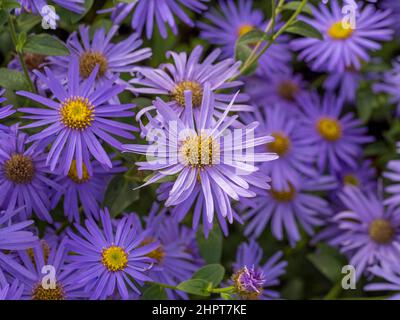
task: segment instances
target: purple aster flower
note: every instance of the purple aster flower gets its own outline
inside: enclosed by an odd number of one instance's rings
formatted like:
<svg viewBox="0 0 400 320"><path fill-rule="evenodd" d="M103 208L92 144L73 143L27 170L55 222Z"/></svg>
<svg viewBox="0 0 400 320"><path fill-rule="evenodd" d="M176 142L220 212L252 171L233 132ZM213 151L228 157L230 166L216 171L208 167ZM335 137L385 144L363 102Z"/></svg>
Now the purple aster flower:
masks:
<svg viewBox="0 0 400 320"><path fill-rule="evenodd" d="M100 212L100 217L102 224L102 229L92 220L86 220L85 224L86 229L75 223L75 227L81 235L77 235L70 231L68 233L71 239L69 246L74 255L70 257L71 262L66 268L74 273L74 283L83 285L90 299L105 299L111 296L117 291L123 299L128 299L130 289L139 294L136 284L140 284L144 281L153 281L146 273L151 269L155 260L147 256L159 247L159 243L155 242L143 245L143 241L149 236L148 232L141 232L134 215L126 216L114 224L107 209Z"/></svg>
<svg viewBox="0 0 400 320"><path fill-rule="evenodd" d="M26 97L47 107L48 108L21 108L20 111L30 115L24 117L36 121L24 127L29 128L46 127L42 131L29 137L29 142L36 142L42 144L52 144L46 162L53 172L58 165L65 176L70 171L72 160L76 159L76 168L79 178L83 178L83 162L91 175L92 171L90 160L90 156L94 157L97 161L106 167L112 168L112 163L110 157L104 149L99 140L103 141L117 149L121 149L121 143L113 136L117 136L132 140L135 136L128 131L136 131L135 127L112 119L116 118L131 117L135 114L130 111L135 105L129 104L121 104L113 105L108 102L124 90L124 86L115 85L110 81L106 81L101 85L93 87L100 67L96 66L89 78L81 82L79 78L79 62L73 58L68 71L68 82L66 87L62 86L51 70L45 67L45 75L35 71L38 76L46 85L55 97L51 99L24 91L17 92L20 95Z"/></svg>
<svg viewBox="0 0 400 320"><path fill-rule="evenodd" d="M34 234L26 229L33 224L33 220L26 220L22 222L16 223L11 222L13 218L20 213L21 209L13 211L1 211L0 214L0 260L7 256L1 250L24 250L33 247L36 243L38 239ZM0 272L0 278L1 276L1 270Z"/></svg>
<svg viewBox="0 0 400 320"><path fill-rule="evenodd" d="M377 189L377 173L370 160L361 158L357 160L358 166L354 168L351 168L347 166L343 166L341 170L335 173L334 176L337 182L337 189L329 194L332 210L335 212L340 212L346 210L346 208L338 196L347 187L357 187L363 192L375 192ZM326 219L324 228L317 233L313 238L311 242L314 245L320 242L325 242L334 247L339 248L341 243L346 236L339 227L339 222L335 220L335 216L331 216Z"/></svg>
<svg viewBox="0 0 400 320"><path fill-rule="evenodd" d="M363 191L372 191L377 189L377 185L376 181L377 177L376 169L372 166L372 161L368 159L358 159L357 164L359 166L351 168L343 166L341 170L335 174L339 186L339 190L343 190L344 187L349 186L359 187L358 188Z"/></svg>
<svg viewBox="0 0 400 320"><path fill-rule="evenodd" d="M46 90L46 86L42 83L33 71L37 70L42 72L45 66L49 65L49 58L43 55L30 53L25 53L23 57L24 57L24 61L27 68L28 69L28 73L35 87L36 87L40 94L45 95ZM19 60L18 55L13 59L12 59L8 65L8 68L14 70L18 71L23 72L23 68Z"/></svg>
<svg viewBox="0 0 400 320"><path fill-rule="evenodd" d="M207 40L212 44L220 46L223 48L224 57L233 57L235 54L235 46L238 38L254 29L265 29L267 22L264 21L264 16L260 10L253 10L253 0L239 0L237 3L232 0L219 0L219 8L214 7L203 15L208 19L210 24L202 22L197 22L201 30L200 37ZM276 73L288 71L292 56L287 43L289 39L285 36L281 36L277 40L259 60L259 70L266 74Z"/></svg>
<svg viewBox="0 0 400 320"><path fill-rule="evenodd" d="M396 0L383 0L379 1L382 8L391 10L392 24L395 30L397 35L400 35L400 2Z"/></svg>
<svg viewBox="0 0 400 320"><path fill-rule="evenodd" d="M56 66L61 77L66 77L68 69L69 62L72 57L79 60L79 74L84 79L88 79L98 64L99 66L97 78L101 83L107 80L112 80L121 73L131 72L136 63L151 57L151 48L140 48L143 42L137 34L133 34L126 39L114 44L111 41L118 31L119 26L113 26L107 34L104 28L97 29L94 33L93 39L90 38L90 28L83 25L79 27L79 32L74 32L67 41L67 46L71 52L71 56L58 57L54 57L49 60Z"/></svg>
<svg viewBox="0 0 400 320"><path fill-rule="evenodd" d="M368 269L369 272L375 276L381 278L387 282L380 282L367 284L364 288L365 291L388 291L396 293L389 298L391 300L400 300L400 269L398 265L397 261L391 263L389 268L387 265L381 266L374 266Z"/></svg>
<svg viewBox="0 0 400 320"><path fill-rule="evenodd" d="M158 30L163 38L168 38L167 24L176 36L178 31L174 16L175 15L186 24L193 27L194 23L183 9L186 8L195 12L199 13L207 8L206 4L204 4L210 0L136 0L126 4L119 3L112 10L112 19L114 23L119 24L132 12L133 12L131 24L132 29L136 30L141 34L145 28L146 30L146 35L148 39L152 38L154 22L157 24Z"/></svg>
<svg viewBox="0 0 400 320"><path fill-rule="evenodd" d="M0 301L5 300L20 300L22 295L23 289L24 287L16 279L10 284L4 279L0 279Z"/></svg>
<svg viewBox="0 0 400 320"><path fill-rule="evenodd" d="M11 105L6 105L8 106L0 107L0 119L4 119L10 116L15 113L15 110L13 110L13 106ZM7 100L1 96L3 96L5 91L4 88L2 91L0 88L0 105L4 103ZM6 128L4 125L0 124L0 130L5 130Z"/></svg>
<svg viewBox="0 0 400 320"><path fill-rule="evenodd" d="M29 136L18 129L18 124L11 127L9 132L5 134L0 134L0 189L2 190L0 194L0 206L8 210L12 210L23 207L19 215L22 220L30 217L33 211L42 220L52 222L52 218L49 213L50 207L49 193L51 188L61 191L61 187L49 177L50 170L46 164L46 154L43 149L35 145L29 146L28 144Z"/></svg>
<svg viewBox="0 0 400 320"><path fill-rule="evenodd" d="M8 105L1 108L0 109L0 119L3 119L15 113L15 110L12 110L13 106L12 105ZM1 90L0 91L0 104L2 104L8 99L1 97L4 95L5 91L5 89Z"/></svg>
<svg viewBox="0 0 400 320"><path fill-rule="evenodd" d="M147 255L156 260L154 266L149 273L149 277L157 282L164 283L171 285L177 285L181 282L191 278L194 272L200 268L203 263L202 259L199 259L196 241L196 232L179 223L175 218L168 214L166 209L159 211L159 204L154 204L148 217L146 217L146 228L149 232L148 236L142 244L146 244L158 242L159 247ZM168 299L184 298L188 298L184 292L167 290Z"/></svg>
<svg viewBox="0 0 400 320"><path fill-rule="evenodd" d="M392 40L393 35L393 31L390 27L392 23L389 10L384 11L378 10L372 5L366 5L361 8L361 2L357 11L356 25L354 26L344 19L342 11L338 0L330 0L330 7L325 4L321 3L318 8L312 6L313 18L301 17L304 21L320 31L323 36L322 40L314 38L302 38L293 40L291 44L293 49L300 52L299 59L303 60L310 64L313 69L318 71L322 68L327 69L328 71L343 72L347 66L353 66L358 71L361 67L361 62L370 60L369 51L378 51L381 47L379 42Z"/></svg>
<svg viewBox="0 0 400 320"><path fill-rule="evenodd" d="M230 117L226 116L234 104L235 96L217 123L211 116L214 112L214 99L208 83L204 87L203 98L198 117L193 118L192 91L185 91L185 115L182 121L167 103L158 98L154 103L155 107L168 125L161 130L148 134L147 138L152 145L125 145L125 150L136 153L150 156L147 162L138 162L139 170L148 170L155 171L155 175L142 186L154 183L166 177L177 175L166 202L167 207L187 203L180 214L180 218L184 217L190 210L190 205L195 203L193 222L196 227L202 215L205 232L211 229L216 210L218 218L226 219L232 224L234 219L230 199L238 200L244 197L253 197L257 194L250 190L250 185L256 185L263 189L268 189L269 178L258 173L258 168L253 164L273 160L277 158L276 154L266 152L262 153L254 152L253 148L274 141L271 136L254 137L254 129L258 124L252 123L242 129L235 130L234 135L229 135L228 131L238 116ZM157 134L157 142L153 134Z"/></svg>
<svg viewBox="0 0 400 320"><path fill-rule="evenodd" d="M309 138L304 142L318 147L318 155L317 164L320 171L324 171L327 167L330 171L340 171L344 165L354 168L358 165L356 161L362 153L362 145L373 141L372 137L367 136L367 128L363 127L360 120L356 119L352 113L348 113L342 116L343 100L339 98L335 98L330 92L321 99L315 91L301 97L298 102L304 113L302 120L301 119L304 133Z"/></svg>
<svg viewBox="0 0 400 320"><path fill-rule="evenodd" d="M30 12L37 14L44 15L48 11L44 12L42 8L51 4L46 0L17 0L20 4L23 11ZM52 0L52 2L73 12L78 13L84 13L84 6L85 0ZM59 19L58 17L57 15L57 19Z"/></svg>
<svg viewBox="0 0 400 320"><path fill-rule="evenodd" d="M400 204L400 183L399 185L400 177L400 160L393 160L389 162L387 166L390 171L384 173L383 175L393 183L385 188L385 192L387 192L390 196L384 202L385 205L390 205L399 206Z"/></svg>
<svg viewBox="0 0 400 320"><path fill-rule="evenodd" d="M390 97L389 102L397 105L397 115L400 115L400 89L399 91L400 85L400 56L392 63L392 69L385 72L383 76L382 82L374 84L373 88L375 92L382 92L388 94Z"/></svg>
<svg viewBox="0 0 400 320"><path fill-rule="evenodd" d="M59 175L55 180L55 182L62 186L62 190L55 192L52 198L52 207L55 207L63 196L64 198L63 205L64 213L68 218L69 221L80 222L81 218L79 207L81 203L86 218L92 218L99 221L99 216L100 206L103 201L108 184L114 174L126 171L126 169L120 166L120 162L114 161L112 169L106 169L96 161L92 161L92 174L90 174L84 163L83 166L83 174L82 178L78 178L78 173L76 167L76 160L73 160L67 176Z"/></svg>
<svg viewBox="0 0 400 320"><path fill-rule="evenodd" d="M274 141L265 145L259 147L261 152L263 149L275 153L280 157L276 160L262 164L262 171L270 176L272 188L277 191L290 191L290 186L289 182L297 184L303 175L310 177L315 176L317 172L313 165L316 158L318 149L316 145L309 145L308 140L308 135L304 133L298 119L293 118L291 110L283 109L280 105L266 107L260 111L251 114L243 115L243 119L247 123L256 121L260 124L255 133L263 134L268 133L274 138Z"/></svg>
<svg viewBox="0 0 400 320"><path fill-rule="evenodd" d="M142 77L133 80L129 83L136 85L137 83L141 87L134 88L133 91L141 94L166 95L169 99L168 106L179 115L185 116L184 110L185 106L185 90L192 90L192 101L195 117L199 117L201 103L203 98L205 83L209 83L211 90L214 92L218 90L235 89L242 85L242 81L229 81L229 79L238 75L239 71L240 62L236 62L232 59L227 59L216 62L220 54L220 50L215 50L208 55L202 62L200 62L203 51L203 46L196 46L189 56L184 52L180 53L172 52L167 52L167 58L172 57L174 61L174 65L170 63L162 65L157 69L144 67L136 69ZM215 101L215 116L221 116L233 98L233 94L229 94L225 93L214 93ZM232 106L232 111L251 111L255 108L241 103L248 100L247 95L240 94L235 101L239 103Z"/></svg>
<svg viewBox="0 0 400 320"><path fill-rule="evenodd" d="M338 90L338 97L343 100L349 102L354 103L356 100L356 94L362 79L362 74L358 71L354 69L350 68L346 68L346 70L342 72L333 72L329 73L324 83L324 88L329 91L333 92Z"/></svg>
<svg viewBox="0 0 400 320"><path fill-rule="evenodd" d="M350 264L355 266L357 273L357 277L360 277L368 268L379 264L383 265L392 260L398 261L400 252L400 210L393 207L385 207L381 199L371 192L362 192L357 188L351 187L347 187L339 197L347 209L335 215L334 220L338 222L338 226L341 231L339 235L341 239L340 247L342 252L350 256Z"/></svg>
<svg viewBox="0 0 400 320"><path fill-rule="evenodd" d="M279 293L269 288L280 284L279 277L285 273L285 269L287 265L287 261L279 261L283 256L282 252L277 252L262 265L261 261L263 258L263 249L253 240L251 240L247 243L242 243L238 248L236 256L236 261L233 266L234 274L232 277L233 284L239 298L247 300L262 299L276 299L280 297Z"/></svg>
<svg viewBox="0 0 400 320"><path fill-rule="evenodd" d="M177 221L181 222L185 221L186 216L194 205L197 210L194 213L192 224L192 229L196 231L200 223L203 223L204 227L205 236L208 237L209 232L213 228L213 224L208 222L204 206L204 200L202 194L201 195L202 189L198 187L194 189L194 193L186 200L168 209ZM166 201L169 197L175 182L166 182L161 184L157 190L157 201ZM229 232L228 228L228 224L219 205L215 209L217 213L216 217L222 231L225 236L228 236ZM231 208L232 212L233 220L240 224L244 224L241 218L233 208Z"/></svg>
<svg viewBox="0 0 400 320"><path fill-rule="evenodd" d="M329 176L323 176L310 179L300 179L296 185L289 181L289 190L279 191L272 189L266 193L260 193L257 198L251 201L244 198L241 204L246 210L245 215L243 217L247 224L245 230L245 235L248 236L252 235L257 237L261 235L270 221L272 233L278 240L283 240L285 231L290 244L294 246L301 237L299 229L299 225L305 230L307 234L312 235L314 227L323 225L325 218L331 214L329 203L320 196L310 193L318 191L328 191L335 188L336 184L333 178Z"/></svg>
<svg viewBox="0 0 400 320"><path fill-rule="evenodd" d="M245 91L250 97L252 102L258 106L270 106L276 104L284 108L287 108L291 112L298 110L298 105L296 100L305 93L306 84L301 75L290 72L278 72L280 73L268 74L261 74L250 77L246 79Z"/></svg>
<svg viewBox="0 0 400 320"><path fill-rule="evenodd" d="M51 247L41 242L29 250L18 251L19 261L13 261L10 259L6 262L9 267L8 271L20 281L24 286L22 299L29 300L70 300L87 298L87 294L82 290L82 285L76 282L71 273L66 267L68 260L68 253L66 245L66 238L56 247ZM44 276L54 270L54 275L53 284L49 280L45 281ZM53 269L46 269L50 265ZM48 270L44 274L43 270Z"/></svg>

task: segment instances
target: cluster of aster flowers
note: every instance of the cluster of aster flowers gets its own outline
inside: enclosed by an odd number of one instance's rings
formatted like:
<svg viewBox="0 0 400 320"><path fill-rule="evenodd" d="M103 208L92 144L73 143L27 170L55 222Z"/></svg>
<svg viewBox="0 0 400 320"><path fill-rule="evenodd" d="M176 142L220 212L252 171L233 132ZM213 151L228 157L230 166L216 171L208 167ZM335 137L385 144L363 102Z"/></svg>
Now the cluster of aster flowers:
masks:
<svg viewBox="0 0 400 320"><path fill-rule="evenodd" d="M0 300L142 299L157 291L165 299L182 299L218 293L224 299L279 299L293 286L290 270L295 255L317 256L326 245L356 269L355 280L366 279L365 291L394 291L397 299L400 292L400 161L395 151L398 138L400 95L400 58L383 62L379 52L399 34L398 19L400 8L395 0L372 4L357 3L355 28L344 22L341 1L333 0L293 11L299 25L308 24L308 32L290 32L290 20L283 14L285 1L274 1L272 17L256 0L141 0L95 4L82 0L58 1L37 1L19 0L17 6L6 12L16 55L6 53L7 76L14 75L17 83L8 83L0 76L0 133ZM28 15L45 16L49 4L61 13L54 16L62 32L54 31L46 38L33 32L23 42L17 22ZM208 269L228 271L218 284L208 283L201 292L190 287L190 280ZM383 100L387 109L384 116L374 118L362 108L361 99L367 89L371 103ZM238 55L240 41L247 38L248 61ZM391 142L387 157L380 157L383 141ZM50 41L45 51L33 39ZM234 255L220 262L223 243L224 253ZM247 62L255 57L256 61L249 72ZM105 18L94 23L90 16ZM54 276L49 279L44 274L48 271Z"/></svg>

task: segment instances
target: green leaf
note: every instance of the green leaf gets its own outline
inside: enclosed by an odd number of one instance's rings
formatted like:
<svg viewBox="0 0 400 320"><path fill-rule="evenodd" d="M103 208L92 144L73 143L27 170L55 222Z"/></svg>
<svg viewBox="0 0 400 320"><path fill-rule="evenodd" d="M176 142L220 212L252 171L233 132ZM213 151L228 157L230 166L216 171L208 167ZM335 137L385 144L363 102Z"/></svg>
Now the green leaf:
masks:
<svg viewBox="0 0 400 320"><path fill-rule="evenodd" d="M54 37L47 34L40 34L38 35L33 35L29 36L24 47L24 51L26 52L44 55L47 56L62 56L69 55L70 53L67 47L59 40Z"/></svg>
<svg viewBox="0 0 400 320"><path fill-rule="evenodd" d="M388 98L385 94L375 93L372 88L372 84L368 83L362 82L358 91L357 92L357 102L356 106L358 115L364 123L367 123L371 118L375 112L384 115L385 111L391 110L388 106Z"/></svg>
<svg viewBox="0 0 400 320"><path fill-rule="evenodd" d="M40 16L36 15L29 14L23 13L25 14L21 14L17 19L17 30L20 32L28 32L42 21L42 19Z"/></svg>
<svg viewBox="0 0 400 320"><path fill-rule="evenodd" d="M7 20L8 18L8 12L4 10L0 10L0 26L3 26Z"/></svg>
<svg viewBox="0 0 400 320"><path fill-rule="evenodd" d="M288 27L285 31L291 33L299 35L306 37L315 38L322 40L323 38L322 34L317 30L315 28L308 24L303 21L296 21Z"/></svg>
<svg viewBox="0 0 400 320"><path fill-rule="evenodd" d="M142 292L141 300L167 300L167 295L165 289L155 284L150 284L145 286Z"/></svg>
<svg viewBox="0 0 400 320"><path fill-rule="evenodd" d="M242 61L243 63L248 59L251 54L252 50L248 45L244 44L238 44L236 45L235 54L235 59L238 61ZM250 75L255 72L258 66L258 62L257 61L251 65L244 73L244 75Z"/></svg>
<svg viewBox="0 0 400 320"><path fill-rule="evenodd" d="M333 283L338 281L342 276L341 272L342 268L345 264L341 256L336 249L333 248L326 245L320 244L316 253L309 254L307 257L310 262L327 278Z"/></svg>
<svg viewBox="0 0 400 320"><path fill-rule="evenodd" d="M254 44L260 42L265 42L271 40L271 36L268 34L258 29L254 29L250 31L241 36L237 41L237 44Z"/></svg>
<svg viewBox="0 0 400 320"><path fill-rule="evenodd" d="M201 296L210 296L209 290L208 290L210 287L210 283L207 281L200 279L192 279L180 283L177 287L180 290L190 294Z"/></svg>
<svg viewBox="0 0 400 320"><path fill-rule="evenodd" d="M220 295L222 299L227 300L233 300L233 296L231 294L227 293L221 293Z"/></svg>
<svg viewBox="0 0 400 320"><path fill-rule="evenodd" d="M19 90L24 90L28 89L28 84L25 77L23 73L5 68L0 68L0 87L16 91Z"/></svg>
<svg viewBox="0 0 400 320"><path fill-rule="evenodd" d="M225 273L225 268L219 264L210 264L203 267L198 270L193 274L192 279L201 279L210 282L212 286L212 288L216 288L221 282L224 277Z"/></svg>
<svg viewBox="0 0 400 320"><path fill-rule="evenodd" d="M292 1L294 2L290 2L283 5L282 9L283 11L285 10L296 11L300 5L301 3L301 1ZM310 6L307 5L303 7L302 12L306 13L310 15L312 15L312 10Z"/></svg>
<svg viewBox="0 0 400 320"><path fill-rule="evenodd" d="M247 61L251 54L255 45L260 42L263 43L269 41L271 38L271 36L264 32L258 29L253 29L240 37L237 41L235 47L235 59L243 62ZM257 68L258 64L259 63L255 62L246 70L245 75L249 75L253 73Z"/></svg>
<svg viewBox="0 0 400 320"><path fill-rule="evenodd" d="M123 178L125 177L117 174L111 181L107 189L104 205L108 208L112 217L115 217L124 212L131 204L139 199L139 191L134 189L139 185L134 181Z"/></svg>
<svg viewBox="0 0 400 320"><path fill-rule="evenodd" d="M223 242L222 234L218 226L214 226L213 230L210 231L208 238L205 238L203 230L199 230L197 234L197 243L199 247L200 252L206 263L210 264L219 263L221 259L222 251L222 240Z"/></svg>
<svg viewBox="0 0 400 320"><path fill-rule="evenodd" d="M214 288L218 286L221 282L222 281L225 274L225 269L222 265L218 264L210 264L203 267L198 270L193 274L192 279L201 279L206 281L212 284L212 288Z"/></svg>
<svg viewBox="0 0 400 320"><path fill-rule="evenodd" d="M10 10L18 8L20 8L20 3L18 1L14 0L3 0L1 4L1 8L3 9Z"/></svg>

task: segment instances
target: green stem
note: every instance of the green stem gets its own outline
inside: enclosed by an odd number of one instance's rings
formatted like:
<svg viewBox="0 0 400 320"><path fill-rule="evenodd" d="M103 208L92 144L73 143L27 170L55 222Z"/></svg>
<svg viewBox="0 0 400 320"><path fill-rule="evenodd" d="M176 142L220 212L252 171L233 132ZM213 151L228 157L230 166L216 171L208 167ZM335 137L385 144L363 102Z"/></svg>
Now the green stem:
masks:
<svg viewBox="0 0 400 320"><path fill-rule="evenodd" d="M283 4L285 0L280 0L280 1L276 10L275 7L275 0L273 0L272 3L272 17L263 32L268 33L272 28L272 31L275 25L276 17L279 13L279 10ZM249 68L248 62L252 60L261 46L262 44L262 40L261 40L257 42L249 56L244 63L241 69L241 74Z"/></svg>
<svg viewBox="0 0 400 320"><path fill-rule="evenodd" d="M235 288L232 286L229 287L219 288L210 289L209 292L212 293L217 293L217 294L226 292L230 292ZM176 290L185 292L184 291L175 286L162 283L156 282L150 282L163 288Z"/></svg>
<svg viewBox="0 0 400 320"><path fill-rule="evenodd" d="M341 278L331 289L324 298L324 300L332 300L337 299L340 295L342 291L342 283Z"/></svg>
<svg viewBox="0 0 400 320"><path fill-rule="evenodd" d="M235 287L231 286L229 287L220 288L212 289L211 288L210 293L219 293L232 292L234 288Z"/></svg>
<svg viewBox="0 0 400 320"><path fill-rule="evenodd" d="M302 11L303 9L307 4L308 0L302 0L301 4L299 6L290 18L278 31L278 32L273 35L266 46L255 55L253 57L249 56L241 70L241 74L242 74L265 53L272 45L279 36L291 25ZM279 6L278 5L277 12L279 13L278 9L281 10ZM282 4L279 5L282 6ZM276 16L275 13L274 16Z"/></svg>
<svg viewBox="0 0 400 320"><path fill-rule="evenodd" d="M171 289L181 291L180 289L179 289L175 286L170 285L162 283L156 282L151 282L151 283L159 286L163 288Z"/></svg>
<svg viewBox="0 0 400 320"><path fill-rule="evenodd" d="M306 5L308 1L309 0L302 0L301 4L299 6L294 13L286 23L279 29L277 33L273 35L272 39L269 42L257 55L251 63L253 63L259 59L274 42L287 28L291 26L291 25L302 11L303 9Z"/></svg>
<svg viewBox="0 0 400 320"><path fill-rule="evenodd" d="M12 41L16 50L18 58L23 70L24 75L27 81L29 88L30 92L36 93L36 90L31 79L29 75L29 72L24 59L23 53L20 49L19 51L17 47L18 42L16 29L15 24L15 17L11 15L9 15L8 20L9 27Z"/></svg>

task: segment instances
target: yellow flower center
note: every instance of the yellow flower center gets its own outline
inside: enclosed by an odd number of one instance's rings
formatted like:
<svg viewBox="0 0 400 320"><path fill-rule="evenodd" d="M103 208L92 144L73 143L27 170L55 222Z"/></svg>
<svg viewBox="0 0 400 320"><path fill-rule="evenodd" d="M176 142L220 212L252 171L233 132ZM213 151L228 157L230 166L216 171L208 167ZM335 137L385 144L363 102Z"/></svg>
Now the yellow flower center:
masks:
<svg viewBox="0 0 400 320"><path fill-rule="evenodd" d="M250 24L244 24L240 26L237 31L238 37L240 37L248 33L254 29L254 26Z"/></svg>
<svg viewBox="0 0 400 320"><path fill-rule="evenodd" d="M354 186L358 186L360 185L360 181L359 180L355 175L351 174L348 174L343 177L344 184Z"/></svg>
<svg viewBox="0 0 400 320"><path fill-rule="evenodd" d="M17 184L26 184L30 183L33 179L35 174L35 167L33 162L31 158L20 154L14 154L11 158L4 163L4 170L6 178L11 181Z"/></svg>
<svg viewBox="0 0 400 320"><path fill-rule="evenodd" d="M341 125L337 120L329 117L322 117L322 118L318 120L317 125L316 125L318 133L325 139L332 142L336 141L341 138L342 134L342 130Z"/></svg>
<svg viewBox="0 0 400 320"><path fill-rule="evenodd" d="M275 140L272 142L267 144L267 147L268 151L276 153L280 156L282 156L286 154L290 148L291 144L291 142L289 138L282 132L271 133Z"/></svg>
<svg viewBox="0 0 400 320"><path fill-rule="evenodd" d="M61 117L61 121L66 127L77 130L83 130L89 127L94 119L94 107L87 98L77 97L73 97L67 99L61 103L60 112Z"/></svg>
<svg viewBox="0 0 400 320"><path fill-rule="evenodd" d="M183 81L178 84L177 84L172 93L172 99L176 101L181 107L185 107L185 97L184 92L190 90L192 93L192 103L193 107L200 107L202 102L203 96L203 90L202 86L198 83L194 81Z"/></svg>
<svg viewBox="0 0 400 320"><path fill-rule="evenodd" d="M76 164L76 160L73 160L69 171L68 176L71 180L78 184L82 184L85 183L90 180L91 177L90 176L87 169L86 165L83 162L82 165L82 178L79 178L79 177Z"/></svg>
<svg viewBox="0 0 400 320"><path fill-rule="evenodd" d="M24 56L24 60L26 64L29 71L37 70L41 70L41 72L43 68L43 64L44 64L46 60L46 56L38 54L30 53L26 53Z"/></svg>
<svg viewBox="0 0 400 320"><path fill-rule="evenodd" d="M348 38L352 35L353 31L351 25L344 24L341 20L332 24L328 30L328 35L332 38L338 40L343 40Z"/></svg>
<svg viewBox="0 0 400 320"><path fill-rule="evenodd" d="M392 241L393 238L395 234L395 230L389 221L384 219L377 219L372 222L369 228L369 235L373 241L374 241L379 244L386 244Z"/></svg>
<svg viewBox="0 0 400 320"><path fill-rule="evenodd" d="M118 246L116 246L112 245L112 246L102 250L102 257L101 261L104 266L110 271L114 272L124 270L126 267L128 263L128 256L124 249Z"/></svg>
<svg viewBox="0 0 400 320"><path fill-rule="evenodd" d="M289 184L289 190L278 191L272 188L271 188L270 192L272 197L277 201L282 202L288 202L293 200L296 194L296 191L292 184Z"/></svg>
<svg viewBox="0 0 400 320"><path fill-rule="evenodd" d="M32 300L65 300L65 293L61 283L57 282L55 287L54 289L48 288L43 288L42 283L38 283L32 291Z"/></svg>
<svg viewBox="0 0 400 320"><path fill-rule="evenodd" d="M165 252L164 247L160 244L157 248L146 255L148 257L154 259L159 263L161 263L163 260L165 256ZM144 246L152 243L156 241L155 239L151 238L147 238L142 242L141 246Z"/></svg>
<svg viewBox="0 0 400 320"><path fill-rule="evenodd" d="M40 240L41 250L42 248L45 264L46 262L47 264L50 253L50 247L46 240ZM27 251L28 255L34 265L35 263L36 265L34 252L33 248L28 248Z"/></svg>
<svg viewBox="0 0 400 320"><path fill-rule="evenodd" d="M106 72L108 68L108 63L107 59L102 53L94 51L87 51L80 56L79 64L80 72L81 77L85 79L89 77L97 65L99 65L99 70L97 76L99 78L103 76Z"/></svg>
<svg viewBox="0 0 400 320"><path fill-rule="evenodd" d="M285 80L287 81L282 81L278 86L278 92L279 96L286 100L290 101L294 101L295 99L296 94L298 93L299 89L298 85L293 81L289 80Z"/></svg>
<svg viewBox="0 0 400 320"><path fill-rule="evenodd" d="M185 165L195 167L202 168L206 166L215 164L218 160L219 154L219 144L210 137L206 135L202 135L200 136L193 136L186 139L183 144L180 151L181 156L182 160Z"/></svg>

